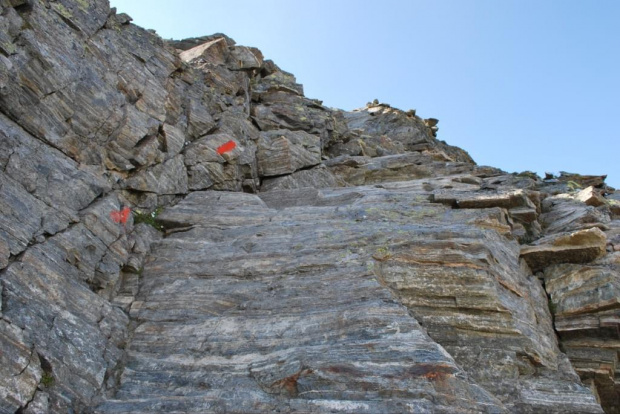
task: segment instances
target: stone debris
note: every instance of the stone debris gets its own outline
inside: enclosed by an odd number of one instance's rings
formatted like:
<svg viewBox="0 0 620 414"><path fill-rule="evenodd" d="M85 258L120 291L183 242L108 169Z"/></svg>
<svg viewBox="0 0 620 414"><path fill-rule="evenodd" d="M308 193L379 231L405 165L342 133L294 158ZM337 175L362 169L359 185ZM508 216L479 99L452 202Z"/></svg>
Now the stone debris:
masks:
<svg viewBox="0 0 620 414"><path fill-rule="evenodd" d="M304 95L303 86L255 48L238 45L224 33L170 42L136 26L102 0L0 1L0 366L0 413L280 412L403 413L612 413L620 411L620 300L620 193L605 185L605 176L510 174L494 167L478 166L466 151L436 139L438 121L376 101L352 112L329 108ZM114 220L114 211L132 211L122 220Z"/></svg>
<svg viewBox="0 0 620 414"><path fill-rule="evenodd" d="M594 186L590 186L576 194L575 199L584 203L590 206L597 207L604 205L607 203L604 197L600 193L600 191L595 190Z"/></svg>

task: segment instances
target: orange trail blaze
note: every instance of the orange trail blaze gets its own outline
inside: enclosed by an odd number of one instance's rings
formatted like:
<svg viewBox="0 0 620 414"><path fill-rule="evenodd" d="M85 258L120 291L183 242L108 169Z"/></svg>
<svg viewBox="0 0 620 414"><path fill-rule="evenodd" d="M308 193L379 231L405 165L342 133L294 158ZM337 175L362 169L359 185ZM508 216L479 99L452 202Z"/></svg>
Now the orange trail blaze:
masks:
<svg viewBox="0 0 620 414"><path fill-rule="evenodd" d="M219 155L223 154L232 150L236 147L236 143L232 140L225 143L219 147L216 150Z"/></svg>
<svg viewBox="0 0 620 414"><path fill-rule="evenodd" d="M124 207L123 209L119 211L115 210L110 213L110 216L115 223L126 224L127 221L129 217L131 211L129 207Z"/></svg>

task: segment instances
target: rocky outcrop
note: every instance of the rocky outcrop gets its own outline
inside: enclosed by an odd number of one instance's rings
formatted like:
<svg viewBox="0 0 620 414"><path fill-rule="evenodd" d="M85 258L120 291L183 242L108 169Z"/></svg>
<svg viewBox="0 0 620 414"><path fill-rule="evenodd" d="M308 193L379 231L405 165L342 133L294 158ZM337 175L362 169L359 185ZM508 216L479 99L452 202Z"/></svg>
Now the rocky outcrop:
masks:
<svg viewBox="0 0 620 414"><path fill-rule="evenodd" d="M620 411L618 354L620 221L618 194L604 184L604 176L508 174L497 168L476 165L466 152L436 139L438 121L376 101L352 112L333 109L305 96L301 84L254 48L241 46L223 34L169 42L130 23L131 18L110 8L105 0L0 0L0 409L0 413L131 412L309 412L387 413L418 412L611 413Z"/></svg>

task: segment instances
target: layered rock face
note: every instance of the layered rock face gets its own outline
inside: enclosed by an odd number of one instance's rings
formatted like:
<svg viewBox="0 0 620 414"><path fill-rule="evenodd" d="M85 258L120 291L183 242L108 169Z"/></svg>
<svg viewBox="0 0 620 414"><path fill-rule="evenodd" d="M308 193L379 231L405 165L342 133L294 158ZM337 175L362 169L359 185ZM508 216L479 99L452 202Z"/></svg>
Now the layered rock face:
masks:
<svg viewBox="0 0 620 414"><path fill-rule="evenodd" d="M620 196L599 177L564 173L544 180L530 173L509 174L497 168L476 165L466 152L436 139L438 121L375 102L350 112L333 109L305 96L297 81L254 48L239 46L223 34L166 43L99 0L0 0L0 413L116 413L139 412L252 413L280 412L405 413L620 413L619 356L620 290Z"/></svg>

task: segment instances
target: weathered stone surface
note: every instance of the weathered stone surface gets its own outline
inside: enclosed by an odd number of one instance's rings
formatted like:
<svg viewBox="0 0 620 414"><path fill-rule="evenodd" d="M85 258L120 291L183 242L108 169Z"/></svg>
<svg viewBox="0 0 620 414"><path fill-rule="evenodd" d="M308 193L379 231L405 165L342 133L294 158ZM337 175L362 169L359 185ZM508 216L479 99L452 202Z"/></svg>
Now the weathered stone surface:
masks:
<svg viewBox="0 0 620 414"><path fill-rule="evenodd" d="M409 401L412 413L425 409L425 398L408 395L418 387L413 376L404 391L385 400L367 401L368 395L383 392L383 374L372 367L374 358L380 358L384 364L396 357L402 369L407 366L406 349L420 349L420 342L410 348L404 336L396 356L389 356L390 335L373 336L375 322L388 327L398 323L400 335L415 319L389 311L396 322L383 321L381 308L401 302L421 321L432 337L450 349L472 379L495 397L488 396L484 408L468 406L475 411L512 410L546 412L578 410L597 412L596 402L580 384L556 344L541 286L518 265L519 246L481 224L485 218L502 219L500 209L456 210L427 201L414 190L363 187L357 189L272 191L258 197L240 194L194 193L160 217L168 228L193 229L172 235L155 248L157 260L146 265L145 280L149 280L143 300L132 305L132 316L142 321L130 350L131 360L115 399L100 406L100 412L143 411L166 404L178 410L222 410L234 403L222 393L227 384L243 381L245 412L255 412L293 407L319 413L328 401L336 400L342 412L403 412L397 405L401 398ZM458 378L433 365L439 363L427 349L423 376L433 385L427 392L448 391L451 413L469 405L465 384L440 385ZM207 399L196 400L173 388L158 373L164 371L184 384L203 384ZM358 336L354 322L344 323L335 333L329 315L359 318L366 334ZM317 338L336 334L348 353L322 351L325 342ZM175 341L177 351L173 357L155 357L167 339ZM187 267L172 266L171 253L181 251L188 255ZM278 365L270 352L259 360L248 357L277 344ZM379 313L356 312L356 308L370 299ZM455 240L449 229L452 221L466 224ZM146 380L157 395L145 395L140 385ZM445 253L458 245L471 247L453 256ZM283 406L272 396L296 397ZM187 371L187 366L201 367L208 363L209 371ZM347 384L343 395L335 381ZM232 355L224 366L219 362L224 355ZM279 326L285 308L288 322ZM397 302L376 301L383 295ZM252 289L266 289L266 297ZM445 275L439 284L436 271ZM479 348L483 337L487 349ZM193 291L191 301L183 297ZM504 270L519 268L517 274ZM452 297L451 305L441 299ZM433 409L442 411L441 402ZM453 281L446 281L448 270ZM360 389L360 380L368 383Z"/></svg>
<svg viewBox="0 0 620 414"><path fill-rule="evenodd" d="M72 223L78 221L77 213L111 187L100 170L79 165L56 149L50 147L33 138L17 125L0 114L0 161L2 168L0 172L0 205L3 213L0 218L0 269L7 266L9 258L22 252L29 244L40 241L65 229Z"/></svg>
<svg viewBox="0 0 620 414"><path fill-rule="evenodd" d="M303 96L303 86L296 82L296 78L291 74L287 72L279 70L257 80L252 85L252 99L255 101L260 102L260 98L262 94L270 92L281 91L295 94Z"/></svg>
<svg viewBox="0 0 620 414"><path fill-rule="evenodd" d="M452 175L458 176L468 173L477 174L477 167L468 163L461 163L447 162L442 159L438 160L431 154L425 154L414 152L406 152L406 153L373 158L369 157L343 155L338 157L327 160L324 163L333 173L351 185L361 185L385 182L406 181L421 178L427 178Z"/></svg>
<svg viewBox="0 0 620 414"><path fill-rule="evenodd" d="M260 176L275 176L292 173L300 169L316 165L321 162L321 143L319 137L302 131L276 130L261 133L259 138L256 156L258 165L258 171Z"/></svg>
<svg viewBox="0 0 620 414"><path fill-rule="evenodd" d="M229 133L219 133L206 136L190 144L184 151L184 160L188 173L188 185L190 190L212 189L237 191L241 190L244 179L257 177L256 144L244 136L244 134L236 135ZM235 142L235 148L228 152L221 154L216 153L218 148L229 141ZM242 139L234 139L239 135Z"/></svg>
<svg viewBox="0 0 620 414"><path fill-rule="evenodd" d="M45 414L49 413L49 395L46 393L41 391L37 391L33 399L28 403L27 408L23 412L26 414Z"/></svg>
<svg viewBox="0 0 620 414"><path fill-rule="evenodd" d="M585 383L589 383L596 390L606 412L617 412L620 399L620 387L618 386L620 345L618 331L620 324L620 255L608 247L611 253L589 264L563 264L551 266L545 269L544 276L546 289L550 296L550 306L554 313L555 327L559 335L561 342L577 372ZM609 230L605 232L612 245L620 233L620 223L616 220L608 223Z"/></svg>
<svg viewBox="0 0 620 414"><path fill-rule="evenodd" d="M143 271L146 258L150 252L152 244L162 239L161 227L157 228L151 225L140 223L134 227L133 231L128 237L127 245L131 246L131 250L125 264L120 273L114 294L111 300L113 304L128 312L131 305L134 302L140 287L140 279Z"/></svg>
<svg viewBox="0 0 620 414"><path fill-rule="evenodd" d="M555 236L539 240L535 246L526 246L521 249L521 255L525 260L534 272L541 270L545 267L553 264L564 263L587 263L592 261L605 254L607 241L605 234L597 228L590 228L592 229L578 231L567 235Z"/></svg>
<svg viewBox="0 0 620 414"><path fill-rule="evenodd" d="M47 242L28 249L19 262L12 263L2 274L3 294L3 319L28 334L40 358L44 358L47 365L39 365L48 371L54 386L49 388L52 412L65 412L89 403L101 389L106 375L111 375L123 355L119 348L124 345L127 321L126 316L112 306L104 299L92 292L82 280L80 269L71 264L72 258L55 237ZM83 260L89 254L89 248L80 253ZM3 375L9 374L2 365Z"/></svg>
<svg viewBox="0 0 620 414"><path fill-rule="evenodd" d="M235 46L230 49L230 53L227 60L227 67L231 70L244 70L259 69L262 65L263 58L262 54L258 49L245 47L246 46Z"/></svg>
<svg viewBox="0 0 620 414"><path fill-rule="evenodd" d="M338 138L337 128L338 120L338 115L317 101L300 96L296 90L290 91L280 88L276 88L260 95L260 102L251 106L251 114L253 119L262 131L266 131L286 129L295 131L300 130L319 136L321 140L321 148L327 147Z"/></svg>
<svg viewBox="0 0 620 414"><path fill-rule="evenodd" d="M27 332L1 318L0 319L0 354L0 361L3 375L0 376L0 412L14 413L21 407L25 406L33 397L43 374L38 357L33 348L33 343Z"/></svg>
<svg viewBox="0 0 620 414"><path fill-rule="evenodd" d="M138 173L130 178L125 183L125 188L132 190L162 194L184 194L188 192L188 177L182 156L177 156L161 164L156 165Z"/></svg>
<svg viewBox="0 0 620 414"><path fill-rule="evenodd" d="M547 197L542 203L542 213L540 219L542 225L545 229L547 234L569 232L596 227L605 227L610 221L609 212L585 204L575 200L568 194Z"/></svg>
<svg viewBox="0 0 620 414"><path fill-rule="evenodd" d="M161 216L168 227L193 227L191 231L174 234L156 247L155 260L147 264L141 302L135 302L131 312L142 323L135 332L121 386L114 399L99 407L98 412L142 412L165 404L168 410L193 411L241 410L245 412L286 411L323 412L330 408L343 412L418 412L431 409L438 412L473 411L504 411L498 401L465 377L445 351L424 334L417 323L381 284L372 270L374 249L363 242L347 251L341 243L359 234L374 240L390 224L363 217L364 207L345 202L326 207L277 210L270 209L256 196L209 192L193 194ZM169 254L181 247L191 260L172 268ZM195 387L202 388L200 400L184 392ZM168 342L177 349L171 356L160 353ZM293 226L284 225L295 217L307 218ZM170 382L169 377L186 384L182 389ZM149 383L149 396L141 384ZM234 386L238 390L234 396L228 392ZM394 382L400 391L393 394ZM389 398L374 399L387 393Z"/></svg>
<svg viewBox="0 0 620 414"><path fill-rule="evenodd" d="M450 205L456 208L485 208L498 207L507 209L518 208L526 208L536 211L536 206L530 199L527 193L522 190L518 190L503 192L491 192L487 191L473 192L459 192L447 190L439 190L434 192L433 202Z"/></svg>
<svg viewBox="0 0 620 414"><path fill-rule="evenodd" d="M44 230L41 225L43 217L47 216L49 209L44 203L33 197L20 185L0 172L0 207L2 211L0 218L0 234L2 238L0 245L0 269L8 265L10 257L18 255L38 236L42 236ZM67 226L67 220L47 228L52 234Z"/></svg>
<svg viewBox="0 0 620 414"><path fill-rule="evenodd" d="M494 167L477 166L465 151L435 139L438 121L375 102L351 113L325 107L320 100L306 98L295 77L264 58L258 49L240 46L223 34L167 42L131 23L131 17L110 10L106 0L2 1L0 21L0 413L125 412L347 412L351 413L454 412L601 412L597 397L607 412L618 412L618 275L620 239L616 193L604 184L605 177L564 173L541 180L534 173L508 174ZM216 148L232 139L237 147L221 155ZM581 381L557 345L558 336ZM575 265L575 256L590 262Z"/></svg>
<svg viewBox="0 0 620 414"><path fill-rule="evenodd" d="M214 33L214 34L191 38L184 39L180 40L167 40L166 42L174 48L181 51L185 51L212 41L220 39L224 39L226 43L229 47L236 45L236 42L225 34L221 33Z"/></svg>
<svg viewBox="0 0 620 414"><path fill-rule="evenodd" d="M590 186L576 194L575 199L584 203L590 206L598 207L606 204L604 197L600 193L600 192L595 190L593 186Z"/></svg>
<svg viewBox="0 0 620 414"><path fill-rule="evenodd" d="M605 186L604 182L607 176L605 175L583 175L561 171L558 180L563 182L567 182L571 181L578 184L583 187L587 187L592 186L598 188Z"/></svg>
<svg viewBox="0 0 620 414"><path fill-rule="evenodd" d="M326 168L321 166L308 170L301 170L288 175L269 179L269 178L264 179L261 187L261 191L267 191L279 189L293 189L310 187L315 188L330 188L347 186L345 182L337 177Z"/></svg>
<svg viewBox="0 0 620 414"><path fill-rule="evenodd" d="M417 145L422 144L431 144L433 140L429 130L426 126L421 118L405 116L402 112L395 108L392 108L388 105L380 104L365 107L345 114L345 118L350 130L360 130L370 136L387 136L396 141L403 143L406 149L411 150Z"/></svg>
<svg viewBox="0 0 620 414"><path fill-rule="evenodd" d="M459 162L474 163L471 157L462 149L450 146L434 138L434 132L427 126L422 118L414 116L385 104L373 104L344 114L348 129L363 131L363 135L371 139L366 138L361 141L379 156L386 155L385 144L390 141L403 146L406 151L419 151L438 150L445 153L450 161ZM372 137L378 141L372 142ZM377 146L382 151L377 151Z"/></svg>
<svg viewBox="0 0 620 414"><path fill-rule="evenodd" d="M189 63L194 62L198 59L200 59L207 63L214 65L225 65L228 53L228 45L225 38L217 38L219 39L212 40L184 51L179 54L182 61Z"/></svg>

